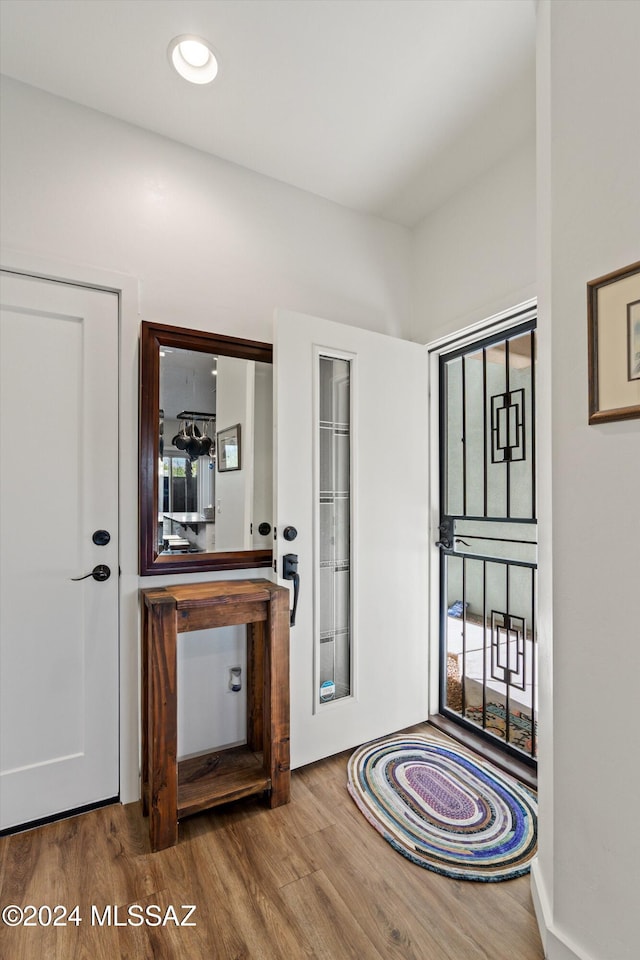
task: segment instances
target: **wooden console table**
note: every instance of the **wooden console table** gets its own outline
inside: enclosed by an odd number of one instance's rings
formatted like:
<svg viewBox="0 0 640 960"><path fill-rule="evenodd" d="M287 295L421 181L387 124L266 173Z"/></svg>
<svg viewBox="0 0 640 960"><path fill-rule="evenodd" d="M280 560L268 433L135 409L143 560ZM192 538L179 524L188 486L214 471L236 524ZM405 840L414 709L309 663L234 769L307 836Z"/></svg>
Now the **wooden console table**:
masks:
<svg viewBox="0 0 640 960"><path fill-rule="evenodd" d="M267 793L272 808L290 801L289 702L289 590L261 579L202 583L143 589L142 651L142 793L143 815L148 816L152 851L158 851L177 843L179 819L217 805L257 793ZM240 624L247 624L247 746L218 751L177 763L177 635L184 632Z"/></svg>

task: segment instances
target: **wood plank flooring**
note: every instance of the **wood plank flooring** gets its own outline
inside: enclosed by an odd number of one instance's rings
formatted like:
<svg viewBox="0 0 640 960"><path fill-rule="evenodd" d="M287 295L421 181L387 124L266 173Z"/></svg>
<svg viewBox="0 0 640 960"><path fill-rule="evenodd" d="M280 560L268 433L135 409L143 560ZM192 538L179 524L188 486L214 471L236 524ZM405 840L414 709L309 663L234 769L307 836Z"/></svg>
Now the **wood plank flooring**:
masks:
<svg viewBox="0 0 640 960"><path fill-rule="evenodd" d="M544 960L531 902L528 876L494 885L451 880L414 865L394 851L364 819L346 791L346 753L298 770L292 776L292 803L272 810L252 797L182 821L177 846L154 854L150 852L147 821L142 817L139 804L116 805L0 840L0 904L65 906L70 911L77 903L82 923L64 927L42 926L9 928L0 921L0 957L15 960L303 960ZM189 927L176 925L170 914L167 924L154 926L127 924L129 905L141 905L132 915L136 923L146 906L155 922L172 905L179 920L186 914L181 905L195 904ZM101 919L111 904L111 925L92 923L92 905ZM411 730L441 736L422 725Z"/></svg>

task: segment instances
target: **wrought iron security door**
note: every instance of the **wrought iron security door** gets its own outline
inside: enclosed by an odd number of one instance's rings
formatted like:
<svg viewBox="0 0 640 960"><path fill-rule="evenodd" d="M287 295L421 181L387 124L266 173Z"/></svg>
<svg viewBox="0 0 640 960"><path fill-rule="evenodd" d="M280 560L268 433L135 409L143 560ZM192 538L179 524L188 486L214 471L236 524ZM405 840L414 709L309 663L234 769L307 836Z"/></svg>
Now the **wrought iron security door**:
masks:
<svg viewBox="0 0 640 960"><path fill-rule="evenodd" d="M535 395L536 319L440 357L440 598L441 644L440 713L502 746L505 751L535 766L537 699L536 674L536 582L537 558Z"/></svg>

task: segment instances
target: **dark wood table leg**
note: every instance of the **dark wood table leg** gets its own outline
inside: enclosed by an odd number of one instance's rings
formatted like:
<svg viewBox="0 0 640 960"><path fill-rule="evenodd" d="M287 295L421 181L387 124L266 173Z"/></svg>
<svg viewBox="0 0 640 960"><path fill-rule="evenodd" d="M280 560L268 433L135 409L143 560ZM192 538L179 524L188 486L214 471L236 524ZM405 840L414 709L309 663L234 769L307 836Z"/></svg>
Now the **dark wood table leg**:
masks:
<svg viewBox="0 0 640 960"><path fill-rule="evenodd" d="M176 606L174 599L169 596L166 601L155 601L149 614L148 665L148 698L149 702L148 729L151 733L148 758L150 831L151 847L154 852L174 845L178 839L177 798L178 779L177 774L177 700L176 681L177 639Z"/></svg>
<svg viewBox="0 0 640 960"><path fill-rule="evenodd" d="M270 806L275 807L288 803L290 799L290 709L289 686L289 620L288 591L272 592L269 604L269 614L266 626L264 675L265 681L265 729L267 733L265 740L265 764L269 765L272 784Z"/></svg>
<svg viewBox="0 0 640 960"><path fill-rule="evenodd" d="M148 640L149 616L146 604L143 597L142 606L141 654L141 789L142 811L144 817L149 816L149 762L148 739L149 734L148 721L149 702L148 691L148 679L149 667L148 650L149 644Z"/></svg>
<svg viewBox="0 0 640 960"><path fill-rule="evenodd" d="M247 746L255 752L264 750L264 674L265 624L263 620L247 624L247 671L246 684L247 702Z"/></svg>

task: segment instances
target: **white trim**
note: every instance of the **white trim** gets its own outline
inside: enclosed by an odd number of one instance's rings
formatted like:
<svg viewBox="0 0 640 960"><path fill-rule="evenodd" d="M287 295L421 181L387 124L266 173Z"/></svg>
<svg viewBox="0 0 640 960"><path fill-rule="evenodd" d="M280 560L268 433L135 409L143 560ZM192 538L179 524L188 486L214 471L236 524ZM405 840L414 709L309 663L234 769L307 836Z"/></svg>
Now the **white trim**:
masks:
<svg viewBox="0 0 640 960"><path fill-rule="evenodd" d="M473 342L477 338L494 332L498 333L518 323L523 323L535 316L537 309L537 298L531 298L496 314L467 326L453 333L429 342L426 346L429 353L437 351L438 355Z"/></svg>
<svg viewBox="0 0 640 960"><path fill-rule="evenodd" d="M50 257L43 257L2 245L0 249L0 263L3 269L25 275L115 293L118 297L119 321L119 401L118 419L119 449L119 557L122 574L119 583L119 672L120 802L125 803L136 801L140 795L139 734L139 672L137 544L138 540L137 525L130 522L122 492L126 490L137 504L137 457L129 459L123 453L137 450L138 420L137 377L124 376L122 358L137 355L137 338L139 311L139 285L136 278ZM127 584L135 592L136 602L131 604Z"/></svg>
<svg viewBox="0 0 640 960"><path fill-rule="evenodd" d="M429 655L428 709L430 715L438 712L439 700L439 614L440 593L439 572L439 549L435 546L438 536L440 517L439 489L440 477L439 438L439 361L441 355L471 344L477 340L492 334L498 334L535 317L537 310L537 300L532 298L425 345L429 355L428 369L429 497L429 533L430 543L428 561L429 603L428 620L429 636L436 639L430 643Z"/></svg>
<svg viewBox="0 0 640 960"><path fill-rule="evenodd" d="M553 912L537 857L532 861L531 872L531 892L538 926L543 945L544 953L546 960L598 960L594 956L578 946L556 928L552 918Z"/></svg>
<svg viewBox="0 0 640 960"><path fill-rule="evenodd" d="M317 715L320 707L319 688L320 664L320 513L319 505L320 469L320 430L319 426L320 410L320 387L319 364L322 348L314 343L312 349L312 421L313 425L312 468L313 489L312 496L312 607L313 641L312 714Z"/></svg>
<svg viewBox="0 0 640 960"><path fill-rule="evenodd" d="M127 294L127 305L130 306L129 299L133 294L135 298L137 317L138 281L131 276L107 271L87 265L81 265L50 257L42 257L1 245L0 250L0 258L3 269L44 279L118 293L122 292Z"/></svg>
<svg viewBox="0 0 640 960"><path fill-rule="evenodd" d="M531 892L537 923L542 941L545 957L547 956L547 947L548 931L550 926L551 906L541 871L539 869L539 863L537 855L532 862L530 876L530 884Z"/></svg>

